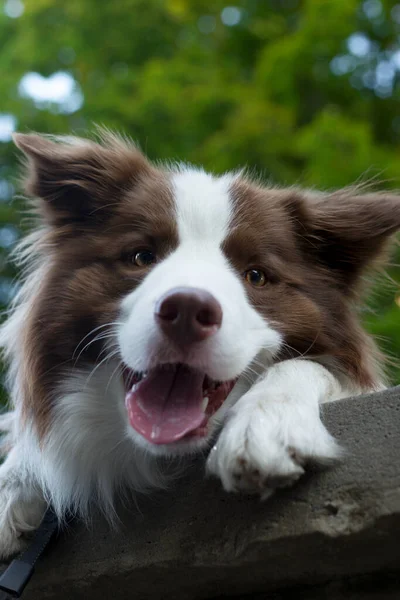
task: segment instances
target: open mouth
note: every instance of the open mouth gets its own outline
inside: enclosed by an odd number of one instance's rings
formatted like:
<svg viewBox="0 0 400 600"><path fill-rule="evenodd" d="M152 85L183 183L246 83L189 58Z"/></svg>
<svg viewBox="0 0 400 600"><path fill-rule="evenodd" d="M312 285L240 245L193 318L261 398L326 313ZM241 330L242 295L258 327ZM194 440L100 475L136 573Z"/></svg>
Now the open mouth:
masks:
<svg viewBox="0 0 400 600"><path fill-rule="evenodd" d="M153 444L167 444L175 442L184 438L203 437L207 436L207 426L210 418L221 406L234 386L235 381L225 382L212 381L207 375L184 364L182 363L161 365L144 373L135 373L129 369L125 370L124 376L126 388L125 402L131 427Z"/></svg>

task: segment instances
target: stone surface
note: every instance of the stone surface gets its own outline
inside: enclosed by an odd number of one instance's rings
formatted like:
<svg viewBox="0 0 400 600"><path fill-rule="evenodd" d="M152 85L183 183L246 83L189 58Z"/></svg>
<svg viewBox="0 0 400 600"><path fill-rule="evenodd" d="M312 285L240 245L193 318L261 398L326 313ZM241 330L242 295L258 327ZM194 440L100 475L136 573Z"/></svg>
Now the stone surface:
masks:
<svg viewBox="0 0 400 600"><path fill-rule="evenodd" d="M400 515L400 387L383 393L335 402L324 406L323 417L329 429L347 448L347 458L339 465L327 471L310 473L293 489L281 492L264 504L255 499L225 494L217 482L204 480L202 462L192 465L189 473L169 491L141 500L123 513L123 524L118 532L112 532L100 519L91 531L75 524L51 549L38 565L36 574L23 597L27 600L44 600L167 599L180 600L235 597L239 598L316 599L393 600L400 597Z"/></svg>

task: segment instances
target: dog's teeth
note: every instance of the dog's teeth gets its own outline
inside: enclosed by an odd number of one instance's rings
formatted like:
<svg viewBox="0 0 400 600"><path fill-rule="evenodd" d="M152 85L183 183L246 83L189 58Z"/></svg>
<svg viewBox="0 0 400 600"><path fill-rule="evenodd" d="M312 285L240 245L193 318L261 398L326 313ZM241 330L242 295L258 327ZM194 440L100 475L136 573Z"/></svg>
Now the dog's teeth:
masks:
<svg viewBox="0 0 400 600"><path fill-rule="evenodd" d="M208 397L204 397L202 401L202 410L204 411L206 410L208 405L209 399Z"/></svg>

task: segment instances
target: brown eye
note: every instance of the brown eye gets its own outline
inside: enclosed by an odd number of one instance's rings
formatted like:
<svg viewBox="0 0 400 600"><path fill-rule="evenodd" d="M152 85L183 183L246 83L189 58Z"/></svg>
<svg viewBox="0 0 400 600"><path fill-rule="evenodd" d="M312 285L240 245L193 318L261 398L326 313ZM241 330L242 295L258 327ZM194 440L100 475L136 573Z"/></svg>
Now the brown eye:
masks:
<svg viewBox="0 0 400 600"><path fill-rule="evenodd" d="M267 280L265 274L260 270L256 269L252 269L245 272L245 278L248 283L255 287L261 287L265 285Z"/></svg>
<svg viewBox="0 0 400 600"><path fill-rule="evenodd" d="M145 267L150 265L154 263L156 260L155 256L151 251L147 250L142 250L134 253L131 258L132 262L135 266L141 267Z"/></svg>

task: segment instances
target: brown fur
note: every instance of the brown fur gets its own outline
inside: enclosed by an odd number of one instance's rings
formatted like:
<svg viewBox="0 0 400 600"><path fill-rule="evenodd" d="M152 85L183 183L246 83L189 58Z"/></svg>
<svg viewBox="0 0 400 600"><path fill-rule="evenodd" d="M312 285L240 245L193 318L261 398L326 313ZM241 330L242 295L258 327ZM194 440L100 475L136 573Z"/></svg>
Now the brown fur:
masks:
<svg viewBox="0 0 400 600"><path fill-rule="evenodd" d="M376 363L378 359L378 352L359 324L355 308L361 287L361 277L370 266L383 256L388 237L400 227L400 198L391 194L375 194L359 195L354 188L324 195L291 189L267 189L239 179L234 185L232 191L236 208L234 228L225 244L227 254L233 258L236 267L241 271L252 266L262 268L267 275L268 284L261 288L249 287L250 298L263 315L274 322L284 336L286 345L281 358L304 356L319 358L329 357L335 361L335 366L354 379L361 388L368 389L377 385Z"/></svg>
<svg viewBox="0 0 400 600"><path fill-rule="evenodd" d="M35 153L28 167L26 190L29 195L40 195L38 208L40 213L51 227L39 244L41 249L51 260L45 278L32 306L25 331L24 356L24 401L26 410L32 412L42 437L46 432L60 374L72 366L79 367L86 363L95 364L106 356L104 342L94 340L110 327L91 333L97 327L114 322L118 317L119 301L142 280L147 270L131 265L130 256L135 249L152 247L161 258L177 245L177 233L171 217L173 202L167 176L149 165L145 159L135 148L125 146L117 138L107 136L107 148L92 144L72 147L59 146L43 139L39 154ZM31 138L23 135L16 143L31 156ZM80 202L84 208L83 215L80 210Z"/></svg>
<svg viewBox="0 0 400 600"><path fill-rule="evenodd" d="M118 319L119 300L142 280L147 270L131 266L129 256L135 249L152 248L160 259L178 245L178 238L173 217L173 198L167 171L155 169L135 147L107 133L101 145L87 142L77 145L58 144L37 136L16 136L16 143L29 158L26 188L28 195L36 197L35 205L47 228L35 251L46 257L45 277L32 302L25 329L23 349L25 410L32 413L42 437L49 425L58 382L63 371L73 365L96 364L106 355L104 340L96 342L94 329ZM362 273L381 253L388 236L400 227L400 198L389 194L360 196L352 190L320 195L293 190L269 189L238 179L232 189L235 208L233 228L224 245L226 255L240 274L251 267L264 269L268 279L266 287L247 289L251 302L284 334L286 345L281 357L304 356L333 359L337 367L364 388L376 385L372 345L359 324L353 306Z"/></svg>

